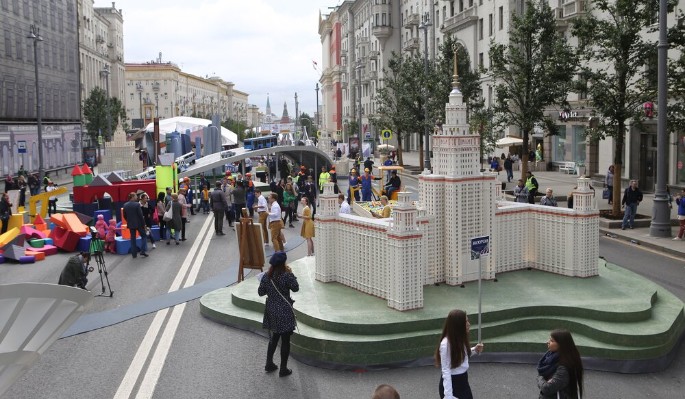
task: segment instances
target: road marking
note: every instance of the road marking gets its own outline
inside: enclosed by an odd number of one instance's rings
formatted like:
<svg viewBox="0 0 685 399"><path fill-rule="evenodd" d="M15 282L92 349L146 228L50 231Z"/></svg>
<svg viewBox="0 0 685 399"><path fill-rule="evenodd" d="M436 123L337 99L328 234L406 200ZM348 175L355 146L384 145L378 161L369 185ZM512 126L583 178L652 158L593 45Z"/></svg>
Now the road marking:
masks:
<svg viewBox="0 0 685 399"><path fill-rule="evenodd" d="M141 373L143 367L149 355L155 341L167 316L170 309L166 308L157 312L138 349L118 389L114 396L115 399L126 399L130 397L134 387ZM200 244L204 240L196 240L193 244L168 292L172 292L178 290L197 251ZM210 224L213 223L213 218L209 217L204 223L200 231L200 236L205 235L209 229ZM209 237L213 234L207 234Z"/></svg>

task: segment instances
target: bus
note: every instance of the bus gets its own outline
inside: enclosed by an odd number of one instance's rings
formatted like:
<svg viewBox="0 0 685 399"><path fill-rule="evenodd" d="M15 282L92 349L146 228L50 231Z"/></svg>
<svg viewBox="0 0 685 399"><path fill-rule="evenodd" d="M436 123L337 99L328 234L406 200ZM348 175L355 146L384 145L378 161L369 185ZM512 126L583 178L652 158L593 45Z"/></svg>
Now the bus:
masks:
<svg viewBox="0 0 685 399"><path fill-rule="evenodd" d="M246 138L243 142L245 150L257 150L266 148L270 148L278 145L277 135L268 135L266 136L251 138Z"/></svg>

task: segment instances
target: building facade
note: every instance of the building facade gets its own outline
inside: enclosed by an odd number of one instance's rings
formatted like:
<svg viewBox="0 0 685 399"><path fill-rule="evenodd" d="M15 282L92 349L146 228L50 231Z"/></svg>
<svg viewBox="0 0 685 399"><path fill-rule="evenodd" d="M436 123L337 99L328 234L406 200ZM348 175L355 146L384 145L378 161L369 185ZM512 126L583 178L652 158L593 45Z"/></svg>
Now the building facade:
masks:
<svg viewBox="0 0 685 399"><path fill-rule="evenodd" d="M24 1L0 1L0 175L15 174L22 164L27 170L37 171L39 167L37 118L38 114L37 97L40 101L40 114L42 121L44 169L48 170L65 166L81 161L81 145L79 73L77 11L75 2ZM34 27L35 38L29 38ZM34 75L38 67L38 82Z"/></svg>
<svg viewBox="0 0 685 399"><path fill-rule="evenodd" d="M125 104L131 127L141 128L152 122L154 117L165 118L180 116L191 116L205 118L218 113L223 121L230 119L242 121L249 125L255 117L254 105L249 105L247 93L235 89L233 83L225 81L218 77L200 77L182 71L179 66L171 62L162 62L161 53L157 60L144 63L125 63Z"/></svg>
<svg viewBox="0 0 685 399"><path fill-rule="evenodd" d="M448 34L467 50L472 67L490 68L489 49L491 42L504 43L508 42L512 16L523 13L526 0L347 0L320 18L319 30L322 46L322 74L320 80L322 87L322 129L334 137L339 131L345 140L349 122L361 120L362 132L376 136L381 128L370 124L369 119L378 109L374 96L383 79L383 68L387 68L392 53L428 53L429 60L434 60ZM589 118L593 113L590 101L582 94L570 93L567 99L568 108L552 107L545 112L557 122L559 135L546 137L543 130L537 128L531 135L531 148L542 146L546 165L553 168L556 163L571 161L584 166L585 174L604 174L614 159L614 143L611 137L594 143L586 139L585 131L589 126ZM638 178L642 188L651 191L654 187L656 171L656 120L647 120L641 127L630 123L625 142L623 179ZM570 30L573 19L585 14L591 2L580 0L548 0L555 13L558 29L575 45ZM669 137L668 159L669 171L668 182L673 185L685 185L685 140L685 132L679 132ZM481 93L486 105L492 105L494 100L494 82L485 72L482 76ZM656 42L658 33L645 30L645 39ZM420 135L414 135L406 147L416 149ZM668 26L678 23L676 13L668 13ZM501 135L521 135L513 126ZM685 1L679 1L676 9L685 9Z"/></svg>

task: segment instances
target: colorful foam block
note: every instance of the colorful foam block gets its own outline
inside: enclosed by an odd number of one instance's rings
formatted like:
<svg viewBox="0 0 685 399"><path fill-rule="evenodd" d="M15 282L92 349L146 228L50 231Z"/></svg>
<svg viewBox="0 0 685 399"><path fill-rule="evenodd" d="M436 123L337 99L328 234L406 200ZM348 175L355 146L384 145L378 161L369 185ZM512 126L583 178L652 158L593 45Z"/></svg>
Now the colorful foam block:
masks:
<svg viewBox="0 0 685 399"><path fill-rule="evenodd" d="M74 213L67 213L62 215L66 224L66 229L71 231L83 237L89 233L89 230L87 226L81 222L80 218Z"/></svg>
<svg viewBox="0 0 685 399"><path fill-rule="evenodd" d="M48 237L43 239L45 245L54 245L54 242L52 238Z"/></svg>
<svg viewBox="0 0 685 399"><path fill-rule="evenodd" d="M34 225L39 224L46 224L46 222L43 217L42 218L40 214L37 214L34 219L34 222L33 220Z"/></svg>
<svg viewBox="0 0 685 399"><path fill-rule="evenodd" d="M29 245L34 248L42 248L45 244L44 239L33 239L28 241Z"/></svg>
<svg viewBox="0 0 685 399"><path fill-rule="evenodd" d="M54 242L54 245L59 248L69 252L73 252L77 247L79 242L80 236L73 232L59 227L55 227L52 231L50 235Z"/></svg>
<svg viewBox="0 0 685 399"><path fill-rule="evenodd" d="M3 255L0 255L0 264L3 264L5 261L5 259Z"/></svg>
<svg viewBox="0 0 685 399"><path fill-rule="evenodd" d="M28 256L24 255L26 256L22 256L18 259L19 263L24 264L35 263L35 257L33 256Z"/></svg>
<svg viewBox="0 0 685 399"><path fill-rule="evenodd" d="M25 255L25 250L23 247L15 245L9 245L4 248L3 256L8 259L11 259L19 261L21 257Z"/></svg>
<svg viewBox="0 0 685 399"><path fill-rule="evenodd" d="M160 241L160 230L159 226L152 226L150 230L151 230L151 234L154 241Z"/></svg>
<svg viewBox="0 0 685 399"><path fill-rule="evenodd" d="M79 242L77 246L77 250L81 252L90 252L91 236L87 236L85 237L81 237L79 238Z"/></svg>
<svg viewBox="0 0 685 399"><path fill-rule="evenodd" d="M3 247L8 244L17 237L20 233L20 229L18 228L12 228L14 229L10 229L5 233L1 235L0 236L0 247Z"/></svg>
<svg viewBox="0 0 685 399"><path fill-rule="evenodd" d="M54 255L58 253L58 248L52 245L46 245L41 248L31 248L31 251L44 253L47 255Z"/></svg>
<svg viewBox="0 0 685 399"><path fill-rule="evenodd" d="M46 234L42 232L37 230L29 225L25 225L20 228L20 233L24 234L25 238L30 239L30 238L41 239L46 237Z"/></svg>
<svg viewBox="0 0 685 399"><path fill-rule="evenodd" d="M66 222L64 218L64 214L59 213L61 214L53 214L50 218L50 222L54 224L54 226L59 227L66 230L68 227ZM53 227L50 228L53 229Z"/></svg>
<svg viewBox="0 0 685 399"><path fill-rule="evenodd" d="M41 252L27 250L25 253L25 256L32 256L34 257L36 261L41 261L45 259L46 255L45 253Z"/></svg>
<svg viewBox="0 0 685 399"><path fill-rule="evenodd" d="M130 243L130 239L125 239L121 237L116 237L115 242L116 250L117 254L124 255L129 254L131 249ZM136 244L139 249L142 245L142 242L140 237L136 237Z"/></svg>

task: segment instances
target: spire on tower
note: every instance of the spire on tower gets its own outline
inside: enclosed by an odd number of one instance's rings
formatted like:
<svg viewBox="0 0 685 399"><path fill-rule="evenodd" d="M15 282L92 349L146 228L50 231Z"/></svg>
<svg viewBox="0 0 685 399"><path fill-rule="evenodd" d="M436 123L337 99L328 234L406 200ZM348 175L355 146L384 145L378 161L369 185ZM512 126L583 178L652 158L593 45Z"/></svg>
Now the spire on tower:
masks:
<svg viewBox="0 0 685 399"><path fill-rule="evenodd" d="M268 115L271 115L271 109L269 97L269 94L267 92L266 114Z"/></svg>
<svg viewBox="0 0 685 399"><path fill-rule="evenodd" d="M458 74L458 58L457 54L458 46L455 42L453 60L453 78L452 85L454 89L459 89L460 84Z"/></svg>

